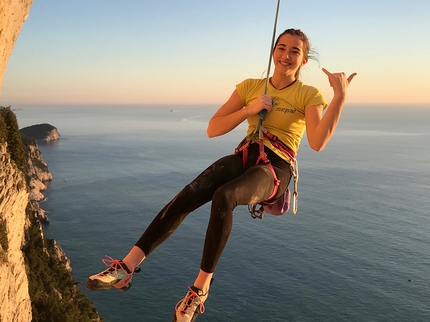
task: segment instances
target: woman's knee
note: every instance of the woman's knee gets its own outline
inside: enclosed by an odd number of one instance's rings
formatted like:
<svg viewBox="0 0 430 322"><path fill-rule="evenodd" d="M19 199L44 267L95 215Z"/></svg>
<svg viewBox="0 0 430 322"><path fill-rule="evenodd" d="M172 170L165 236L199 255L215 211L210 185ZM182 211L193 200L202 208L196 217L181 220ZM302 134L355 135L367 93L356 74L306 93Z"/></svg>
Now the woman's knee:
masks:
<svg viewBox="0 0 430 322"><path fill-rule="evenodd" d="M176 196L174 199L173 204L174 207L180 204L186 204L186 207L190 212L211 200L210 193L206 190L201 188L197 182L193 181L185 186Z"/></svg>
<svg viewBox="0 0 430 322"><path fill-rule="evenodd" d="M235 189L233 189L227 185L222 185L224 186L219 187L215 192L212 199L212 209L218 212L233 211L234 209L237 205L237 200L236 196Z"/></svg>

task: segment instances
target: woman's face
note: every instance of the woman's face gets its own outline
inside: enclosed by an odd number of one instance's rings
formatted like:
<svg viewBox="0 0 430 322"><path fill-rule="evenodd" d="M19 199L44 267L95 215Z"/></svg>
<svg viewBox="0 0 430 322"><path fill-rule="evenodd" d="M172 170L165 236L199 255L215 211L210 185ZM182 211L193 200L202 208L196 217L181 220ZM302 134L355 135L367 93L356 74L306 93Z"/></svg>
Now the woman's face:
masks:
<svg viewBox="0 0 430 322"><path fill-rule="evenodd" d="M273 59L275 67L275 73L281 73L287 75L295 75L299 68L307 63L308 59L304 57L303 46L303 42L299 36L289 35L291 34L286 34L281 36L274 50L273 55Z"/></svg>

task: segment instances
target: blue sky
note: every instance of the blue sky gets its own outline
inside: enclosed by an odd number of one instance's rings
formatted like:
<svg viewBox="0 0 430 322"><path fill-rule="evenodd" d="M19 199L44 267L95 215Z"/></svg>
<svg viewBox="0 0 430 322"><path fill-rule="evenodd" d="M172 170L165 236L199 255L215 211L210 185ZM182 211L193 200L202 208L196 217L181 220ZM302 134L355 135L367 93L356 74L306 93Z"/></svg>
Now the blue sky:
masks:
<svg viewBox="0 0 430 322"><path fill-rule="evenodd" d="M54 104L221 104L230 96L236 84L246 78L263 78L266 72L277 0L159 0L155 1L139 0L118 1L108 0L35 0L8 63L4 77L0 101L0 105ZM311 61L302 72L302 80L321 89L327 97L331 99L331 90L321 67L333 71L358 72L349 91L348 103L430 103L428 79L430 72L430 1L413 0L371 1L283 1L280 6L277 33L291 27L303 29L319 54L319 63Z"/></svg>

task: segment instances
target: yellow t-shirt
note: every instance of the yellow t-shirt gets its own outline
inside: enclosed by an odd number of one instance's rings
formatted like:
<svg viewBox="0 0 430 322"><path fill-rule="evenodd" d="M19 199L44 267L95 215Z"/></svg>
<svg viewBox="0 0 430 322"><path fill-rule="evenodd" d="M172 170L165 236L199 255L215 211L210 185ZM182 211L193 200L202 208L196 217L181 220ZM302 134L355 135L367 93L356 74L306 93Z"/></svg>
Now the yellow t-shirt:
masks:
<svg viewBox="0 0 430 322"><path fill-rule="evenodd" d="M310 106L319 105L323 105L323 109L327 108L327 103L323 95L317 88L306 85L298 79L294 84L284 89L280 90L275 89L270 83L266 94L273 97L273 107L271 112L267 113L263 122L264 127L271 133L275 135L292 150L297 152L305 130L305 109ZM266 83L266 79L247 79L237 85L236 88L242 100L244 106L247 106L261 94L263 94ZM248 117L248 128L247 135L251 134L257 126L259 119L259 114ZM272 146L268 140L265 140L264 144L284 159L282 153Z"/></svg>

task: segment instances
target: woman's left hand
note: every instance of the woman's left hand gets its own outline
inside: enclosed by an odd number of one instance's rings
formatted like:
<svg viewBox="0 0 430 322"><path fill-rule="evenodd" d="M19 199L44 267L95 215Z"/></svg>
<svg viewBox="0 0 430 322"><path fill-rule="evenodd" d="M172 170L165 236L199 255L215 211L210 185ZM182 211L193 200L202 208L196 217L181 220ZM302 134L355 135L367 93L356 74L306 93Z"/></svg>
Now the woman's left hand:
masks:
<svg viewBox="0 0 430 322"><path fill-rule="evenodd" d="M330 85L333 88L334 94L345 96L346 94L347 89L352 80L357 74L356 72L352 74L347 78L345 73L342 72L338 73L331 73L323 67L322 70L328 77Z"/></svg>

